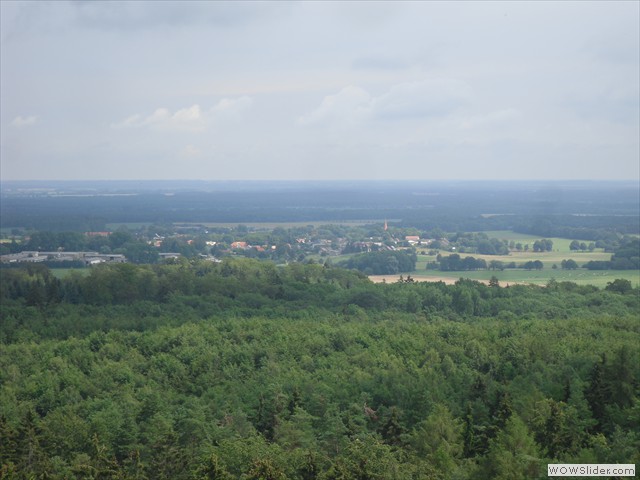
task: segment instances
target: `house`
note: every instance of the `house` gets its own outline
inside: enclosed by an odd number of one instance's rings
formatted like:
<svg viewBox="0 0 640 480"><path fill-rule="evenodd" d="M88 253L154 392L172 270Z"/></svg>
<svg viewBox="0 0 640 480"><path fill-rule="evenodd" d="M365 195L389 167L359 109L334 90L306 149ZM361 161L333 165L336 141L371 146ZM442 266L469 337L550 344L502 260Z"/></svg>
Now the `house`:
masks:
<svg viewBox="0 0 640 480"><path fill-rule="evenodd" d="M158 253L160 259L164 260L171 259L176 259L181 257L182 255L181 253L169 252Z"/></svg>
<svg viewBox="0 0 640 480"><path fill-rule="evenodd" d="M97 254L93 252L88 252L84 254L82 259L86 265L94 265L102 263L126 263L126 257L121 254Z"/></svg>
<svg viewBox="0 0 640 480"><path fill-rule="evenodd" d="M56 251L52 252L24 251L17 254L4 255L0 257L0 261L9 263L20 262L45 262L81 261L88 265L92 265L100 263L122 263L126 262L125 256L120 254L101 254L97 252L62 252Z"/></svg>

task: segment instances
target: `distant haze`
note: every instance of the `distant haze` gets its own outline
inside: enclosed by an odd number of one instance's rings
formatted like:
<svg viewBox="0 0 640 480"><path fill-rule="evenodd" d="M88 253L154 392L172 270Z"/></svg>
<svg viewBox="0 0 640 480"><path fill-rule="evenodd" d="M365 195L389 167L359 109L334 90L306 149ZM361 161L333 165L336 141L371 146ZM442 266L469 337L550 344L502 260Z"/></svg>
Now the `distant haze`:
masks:
<svg viewBox="0 0 640 480"><path fill-rule="evenodd" d="M0 1L1 33L1 99L0 175L3 180L146 179L268 180L411 179L640 179L640 2L192 2L18 2Z"/></svg>

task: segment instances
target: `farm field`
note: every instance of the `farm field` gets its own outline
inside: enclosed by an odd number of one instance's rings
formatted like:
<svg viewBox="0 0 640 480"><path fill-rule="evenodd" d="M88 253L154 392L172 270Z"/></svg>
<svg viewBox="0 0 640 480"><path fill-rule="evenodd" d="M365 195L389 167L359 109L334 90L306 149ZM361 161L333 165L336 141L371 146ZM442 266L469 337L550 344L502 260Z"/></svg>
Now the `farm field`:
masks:
<svg viewBox="0 0 640 480"><path fill-rule="evenodd" d="M517 266L530 261L540 260L544 265L541 271L520 269L464 271L454 271L426 270L427 263L436 261L435 255L427 255L429 249L425 247L418 247L416 269L408 274L417 281L445 281L445 283L453 283L461 277L486 282L493 276L497 277L502 285L510 284L529 284L546 285L551 279L574 282L578 284L591 284L602 288L612 281L619 278L631 281L633 286L640 286L640 270L617 270L599 271L580 268L573 270L561 270L561 261L573 259L580 267L590 261L609 261L612 254L599 249L592 251L572 251L569 247L572 239L553 237L548 239L553 240L553 250L548 252L532 252L532 245L540 236L527 235L508 231L486 231L488 237L503 239L529 245L530 251L512 252L508 255L485 255L473 253L458 253L462 257L471 256L477 259L483 259L488 263L494 260L506 263L515 262ZM376 275L368 277L375 282L396 282L401 274L396 275ZM331 262L335 264L354 255L353 254L330 257ZM446 256L457 253L441 250L439 254ZM325 261L318 256L315 260Z"/></svg>
<svg viewBox="0 0 640 480"><path fill-rule="evenodd" d="M595 271L581 268L574 270L564 270L560 268L562 260L574 259L580 267L590 261L606 261L611 259L611 253L598 249L591 252L573 251L569 248L572 239L552 237L548 239L553 240L553 250L549 252L535 252L531 250L533 243L542 237L507 231L486 231L488 237L518 242L529 246L530 250L526 252L512 252L508 255L485 255L470 253L460 253L461 257L470 256L479 259L483 259L488 263L493 260L507 263L514 262L518 265L531 261L540 260L545 267L541 271L518 269L509 269L502 271L494 271L490 270L446 272L435 270L426 270L426 264L435 260L434 256L421 255L429 249L419 249L416 270L410 274L417 280L433 281L441 280L451 282L461 277L487 282L492 276L496 276L502 284L515 283L528 283L544 285L552 279L559 281L569 281L581 284L590 284L600 287L604 287L610 282L618 278L630 280L634 286L640 285L640 271L630 270ZM454 253L441 251L442 256ZM553 269L553 265L557 265L557 269Z"/></svg>
<svg viewBox="0 0 640 480"><path fill-rule="evenodd" d="M524 243L529 241L532 242L539 238L538 236L525 234L511 231L509 230L494 230L490 231L483 231L489 238L496 238L511 241L511 240Z"/></svg>
<svg viewBox="0 0 640 480"><path fill-rule="evenodd" d="M459 253L460 257L471 256L477 259L484 259L487 263L493 260L507 263L514 262L518 264L538 260L542 262L545 269L551 269L555 263L559 269L562 260L574 259L581 266L590 261L603 261L610 260L612 254L596 248L593 252L585 251L571 251L569 246L573 239L552 237L548 239L553 241L553 250L548 252L534 252L532 248L535 241L542 237L516 233L509 231L487 231L488 238L497 238L503 240L514 241L523 245L529 245L529 251L514 251L507 255L485 255L474 253ZM418 248L418 257L416 272L425 268L427 263L436 259L422 254L428 252L429 248ZM449 255L456 252L441 251L441 255Z"/></svg>
<svg viewBox="0 0 640 480"><path fill-rule="evenodd" d="M484 233L490 238L497 238L502 240L513 241L517 243L522 243L522 245L529 245L529 248L532 248L535 241L541 239L541 236L530 235L504 230L498 231L485 231ZM551 237L547 238L553 241L553 251L556 251L560 253L577 253L570 250L569 245L573 240L577 240L581 242L589 243L593 240L587 240L578 238L566 239L568 238Z"/></svg>
<svg viewBox="0 0 640 480"><path fill-rule="evenodd" d="M555 270L529 271L521 269L510 269L502 271L467 271L449 272L417 270L409 274L417 281L443 281L450 284L461 278L465 278L486 282L494 275L499 280L501 285L514 284L529 284L546 285L552 278L559 282L568 281L583 285L589 284L602 288L615 279L628 279L634 287L640 286L640 272L636 270L591 271L586 269L570 270ZM392 282L398 279L399 275L386 277L386 282ZM375 281L381 281L381 277L370 277Z"/></svg>
<svg viewBox="0 0 640 480"><path fill-rule="evenodd" d="M559 252L555 250L551 252L513 252L509 255L486 255L471 253L459 253L461 257L471 256L477 259L483 259L488 263L493 260L507 263L514 262L518 265L530 261L540 260L543 264L545 269L551 269L555 263L559 269L562 260L574 259L580 267L590 261L606 261L611 259L611 253L601 251L587 252ZM422 255L419 249L417 266L416 270L425 269L428 262L435 261L435 256ZM440 254L444 256L450 255L457 252L440 251Z"/></svg>

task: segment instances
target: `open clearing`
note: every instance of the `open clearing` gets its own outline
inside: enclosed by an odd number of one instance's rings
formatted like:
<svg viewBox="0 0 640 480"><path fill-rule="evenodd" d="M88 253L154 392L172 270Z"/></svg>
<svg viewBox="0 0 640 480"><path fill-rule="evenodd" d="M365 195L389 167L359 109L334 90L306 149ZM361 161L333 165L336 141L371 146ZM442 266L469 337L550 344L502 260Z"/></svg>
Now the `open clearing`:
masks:
<svg viewBox="0 0 640 480"><path fill-rule="evenodd" d="M513 284L527 284L546 285L552 278L559 282L568 281L583 285L589 284L602 288L615 279L628 279L634 287L640 286L640 272L632 270L600 271L592 271L581 269L572 271L534 271L510 270L491 272L493 271L470 271L448 272L432 271L433 274L418 271L407 274L402 274L405 279L409 275L416 281L422 281L435 282L442 281L447 284L452 284L461 278L471 279L487 284L492 275L498 278L501 286ZM377 283L385 281L390 284L397 281L401 275L382 275L369 277L372 281Z"/></svg>
<svg viewBox="0 0 640 480"><path fill-rule="evenodd" d="M497 277L502 285L519 283L545 285L552 279L559 281L568 281L580 284L590 284L600 287L604 287L610 282L618 278L630 280L634 286L640 286L640 270L616 270L600 271L581 268L574 270L564 270L560 269L562 260L575 260L580 267L590 261L607 261L611 259L611 253L598 248L591 252L587 251L572 251L569 247L572 239L552 237L548 239L553 240L553 250L549 252L532 252L533 243L543 237L517 233L509 231L487 231L488 238L496 238L529 245L529 251L512 252L508 255L485 255L470 253L459 253L460 257L472 256L478 259L483 259L488 263L494 260L506 263L515 262L517 266L530 261L540 260L543 264L543 270L508 269L501 271L486 270L470 271L444 272L433 270L426 270L427 262L435 262L435 256L423 255L422 252L427 253L428 249L424 248L418 249L418 259L415 271L409 274L417 281L444 281L451 284L460 278L467 278L487 283L492 276ZM444 256L450 255L456 252L439 251ZM398 276L393 276L393 281L397 280ZM587 244L591 242L584 240Z"/></svg>
<svg viewBox="0 0 640 480"><path fill-rule="evenodd" d="M416 275L411 275L414 281L419 282L443 282L448 285L456 284L455 283L459 278L438 276ZM374 275L368 277L372 282L377 283L394 283L398 281L401 275ZM488 284L488 280L480 280L481 284L482 283ZM407 278L407 274L403 274L403 278Z"/></svg>
<svg viewBox="0 0 640 480"><path fill-rule="evenodd" d="M565 253L556 251L546 252L513 252L509 255L486 255L470 253L458 253L462 257L471 256L477 259L483 259L488 263L494 260L506 263L514 262L518 265L531 261L540 260L543 264L545 269L552 269L554 263L559 269L563 260L573 259L581 266L590 261L607 261L611 259L611 253L603 252L600 248L600 251L588 252L575 252ZM435 256L423 255L419 249L416 270L426 269L426 263L436 261ZM444 256L450 255L457 252L440 251L439 253Z"/></svg>

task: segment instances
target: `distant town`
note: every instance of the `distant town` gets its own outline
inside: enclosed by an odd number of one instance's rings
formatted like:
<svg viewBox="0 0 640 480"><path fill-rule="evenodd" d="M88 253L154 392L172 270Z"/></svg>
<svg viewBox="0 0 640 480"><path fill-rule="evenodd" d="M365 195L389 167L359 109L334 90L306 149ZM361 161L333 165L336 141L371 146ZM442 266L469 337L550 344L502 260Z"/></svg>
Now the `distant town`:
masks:
<svg viewBox="0 0 640 480"><path fill-rule="evenodd" d="M166 226L156 230L152 227L133 232L125 230L77 233L73 232L56 233L50 232L15 232L3 240L0 261L5 264L22 263L73 263L77 266L89 266L108 263L140 262L140 253L145 252L145 264L151 259L158 261L197 257L217 261L222 257L230 255L298 261L304 260L307 256L326 257L336 257L347 254L410 249L418 246L427 247L434 244L439 248L448 247L450 242L445 238L437 239L426 239L414 234L406 235L403 229L396 229L392 235L386 221L383 225L351 226L329 225L321 227L259 229L240 225L236 227L211 229L203 225L190 226L178 225L171 231ZM72 250L71 246L93 246L92 250ZM176 251L166 251L169 246Z"/></svg>

